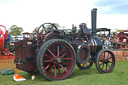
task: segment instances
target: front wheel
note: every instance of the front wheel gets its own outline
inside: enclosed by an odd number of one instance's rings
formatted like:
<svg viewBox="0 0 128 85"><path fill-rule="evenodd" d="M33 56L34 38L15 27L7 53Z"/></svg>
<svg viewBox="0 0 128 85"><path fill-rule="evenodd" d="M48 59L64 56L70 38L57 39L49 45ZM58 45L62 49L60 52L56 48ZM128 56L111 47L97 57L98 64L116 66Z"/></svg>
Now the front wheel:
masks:
<svg viewBox="0 0 128 85"><path fill-rule="evenodd" d="M62 80L67 78L71 75L73 71L75 66L76 61L75 57L76 58L75 52L71 44L68 42L64 40L60 39L53 39L46 41L40 48L38 54L37 53L37 58L36 63L37 61L37 66L39 73L45 77L47 79L53 81L58 80Z"/></svg>
<svg viewBox="0 0 128 85"><path fill-rule="evenodd" d="M115 65L115 61L116 63L115 58L115 56L111 50L107 49L102 49L104 50L100 50L97 55L96 58L96 66L97 70L101 73L108 73L110 72L114 69Z"/></svg>

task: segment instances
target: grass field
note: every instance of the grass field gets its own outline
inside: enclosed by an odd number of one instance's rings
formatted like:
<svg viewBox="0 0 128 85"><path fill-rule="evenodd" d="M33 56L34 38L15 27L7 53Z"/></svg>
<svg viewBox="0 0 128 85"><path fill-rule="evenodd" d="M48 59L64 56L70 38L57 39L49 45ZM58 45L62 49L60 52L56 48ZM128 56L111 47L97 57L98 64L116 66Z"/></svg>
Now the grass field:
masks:
<svg viewBox="0 0 128 85"><path fill-rule="evenodd" d="M68 79L59 81L49 81L44 78L40 75L36 76L36 80L32 81L31 79L31 75L25 72L20 72L19 74L26 78L28 80L24 82L15 82L13 79L13 75L0 75L0 85L128 85L128 61L126 60L127 61L122 61L116 62L116 65L114 70L110 73L104 74L100 74L97 70L94 63L93 67L87 70L79 70L76 65L74 72L73 73Z"/></svg>

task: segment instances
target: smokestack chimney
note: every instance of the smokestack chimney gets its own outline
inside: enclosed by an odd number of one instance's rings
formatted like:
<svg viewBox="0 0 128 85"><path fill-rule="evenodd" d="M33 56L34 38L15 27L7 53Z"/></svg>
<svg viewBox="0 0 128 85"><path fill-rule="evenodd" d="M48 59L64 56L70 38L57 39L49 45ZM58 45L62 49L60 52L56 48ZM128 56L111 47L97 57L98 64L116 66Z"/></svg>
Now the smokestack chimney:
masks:
<svg viewBox="0 0 128 85"><path fill-rule="evenodd" d="M92 24L91 22L92 26L92 36L95 37L96 35L96 24L97 12L97 8L93 8L91 11L91 20Z"/></svg>

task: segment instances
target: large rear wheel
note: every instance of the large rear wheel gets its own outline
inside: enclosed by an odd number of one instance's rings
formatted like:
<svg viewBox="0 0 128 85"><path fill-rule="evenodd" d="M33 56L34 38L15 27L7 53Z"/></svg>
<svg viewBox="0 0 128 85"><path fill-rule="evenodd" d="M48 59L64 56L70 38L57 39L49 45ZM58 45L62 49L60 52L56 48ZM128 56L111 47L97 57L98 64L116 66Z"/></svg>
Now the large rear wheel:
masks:
<svg viewBox="0 0 128 85"><path fill-rule="evenodd" d="M37 58L36 63L37 61L37 67L41 75L42 74L46 79L54 81L55 80L62 80L68 78L72 73L74 69L76 61L75 56L76 58L75 52L73 48L70 43L64 40L60 39L51 39L53 40L49 40L44 43L40 48L38 52Z"/></svg>

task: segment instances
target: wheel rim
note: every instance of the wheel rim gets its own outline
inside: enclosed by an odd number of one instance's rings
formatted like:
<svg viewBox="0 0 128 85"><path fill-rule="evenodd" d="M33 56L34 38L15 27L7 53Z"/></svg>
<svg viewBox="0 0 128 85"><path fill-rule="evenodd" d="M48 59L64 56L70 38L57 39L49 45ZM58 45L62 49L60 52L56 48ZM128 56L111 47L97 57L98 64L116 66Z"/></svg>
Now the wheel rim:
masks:
<svg viewBox="0 0 128 85"><path fill-rule="evenodd" d="M112 71L115 65L115 58L113 54L114 53L112 53L109 51L105 51L101 53L99 57L98 64L99 68L103 73L107 73Z"/></svg>
<svg viewBox="0 0 128 85"><path fill-rule="evenodd" d="M51 44L45 51L44 55L42 59L42 65L47 76L48 76L53 79L58 80L63 79L69 75L72 71L74 67L75 63L74 53L73 52L72 48L69 48L71 47L67 44L63 42L58 42Z"/></svg>

